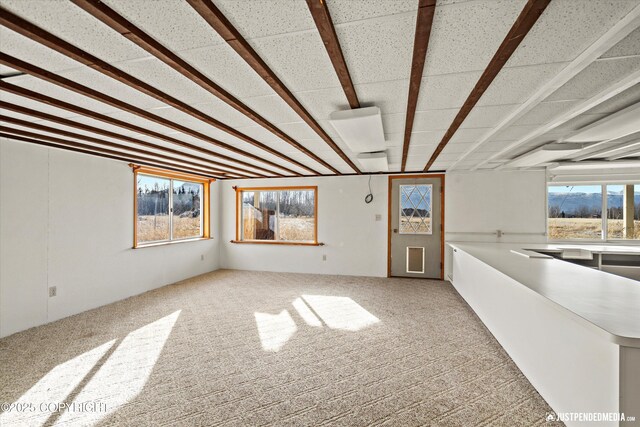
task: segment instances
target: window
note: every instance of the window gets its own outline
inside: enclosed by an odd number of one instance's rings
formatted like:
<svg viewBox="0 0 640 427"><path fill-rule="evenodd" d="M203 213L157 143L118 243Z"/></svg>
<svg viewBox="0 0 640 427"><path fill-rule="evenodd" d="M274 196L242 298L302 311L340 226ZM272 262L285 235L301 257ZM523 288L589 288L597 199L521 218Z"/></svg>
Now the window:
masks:
<svg viewBox="0 0 640 427"><path fill-rule="evenodd" d="M602 239L602 185L591 185L589 186L548 186L548 226L549 238L555 240L582 239Z"/></svg>
<svg viewBox="0 0 640 427"><path fill-rule="evenodd" d="M627 184L611 185L594 184L586 185L548 186L548 236L550 240L571 240L575 239L598 240L640 240L640 185Z"/></svg>
<svg viewBox="0 0 640 427"><path fill-rule="evenodd" d="M280 188L236 188L237 208L236 242L249 243L272 243L317 245L317 187L284 187Z"/></svg>
<svg viewBox="0 0 640 427"><path fill-rule="evenodd" d="M432 184L420 184L418 185L400 185L400 228L399 230L400 234L432 234L432 226L431 222L432 214L432 204L431 200L432 192Z"/></svg>
<svg viewBox="0 0 640 427"><path fill-rule="evenodd" d="M607 185L607 225L606 227L609 239L640 240L640 184L636 185Z"/></svg>
<svg viewBox="0 0 640 427"><path fill-rule="evenodd" d="M135 195L134 247L202 238L209 238L209 180L194 176L152 168L134 167Z"/></svg>

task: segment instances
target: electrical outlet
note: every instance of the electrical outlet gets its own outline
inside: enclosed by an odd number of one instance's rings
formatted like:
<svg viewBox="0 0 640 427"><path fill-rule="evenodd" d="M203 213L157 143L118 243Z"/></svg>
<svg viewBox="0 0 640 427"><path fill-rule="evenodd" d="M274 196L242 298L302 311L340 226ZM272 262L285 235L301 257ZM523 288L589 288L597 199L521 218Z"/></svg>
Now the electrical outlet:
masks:
<svg viewBox="0 0 640 427"><path fill-rule="evenodd" d="M382 219L382 215L380 214L376 214L375 217L375 221L381 221Z"/></svg>
<svg viewBox="0 0 640 427"><path fill-rule="evenodd" d="M55 297L57 294L57 290L56 286L51 286L53 287L49 287L49 297Z"/></svg>
<svg viewBox="0 0 640 427"><path fill-rule="evenodd" d="M322 258L324 262L325 261L327 260L327 255L325 254L324 253Z"/></svg>
<svg viewBox="0 0 640 427"><path fill-rule="evenodd" d="M204 254L201 254L201 261L205 260L204 259Z"/></svg>

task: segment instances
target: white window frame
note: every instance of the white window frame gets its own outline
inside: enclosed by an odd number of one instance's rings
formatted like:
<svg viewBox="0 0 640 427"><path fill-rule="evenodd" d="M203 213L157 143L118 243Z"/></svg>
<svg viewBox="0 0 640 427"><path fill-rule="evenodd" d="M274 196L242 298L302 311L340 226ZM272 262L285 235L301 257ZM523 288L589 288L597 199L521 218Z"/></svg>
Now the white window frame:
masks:
<svg viewBox="0 0 640 427"><path fill-rule="evenodd" d="M640 245L640 239L608 239L608 214L607 209L608 207L607 186L624 185L636 185L640 186L640 182L621 182L623 183L607 182L608 183L586 181L584 182L580 181L575 183L567 182L547 182L545 194L546 202L545 223L547 238L547 242L552 243L610 243L630 245ZM573 239L553 239L549 238L549 187L553 186L600 186L602 195L601 218L601 239L583 239L579 238Z"/></svg>

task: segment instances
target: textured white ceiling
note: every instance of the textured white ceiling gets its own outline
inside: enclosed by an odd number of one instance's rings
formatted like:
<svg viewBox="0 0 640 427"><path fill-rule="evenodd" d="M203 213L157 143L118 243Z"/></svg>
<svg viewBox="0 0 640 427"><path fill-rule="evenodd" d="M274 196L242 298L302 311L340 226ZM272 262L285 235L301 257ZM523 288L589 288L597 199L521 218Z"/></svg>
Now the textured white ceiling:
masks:
<svg viewBox="0 0 640 427"><path fill-rule="evenodd" d="M583 99L588 98L599 92L606 84L620 80L631 73L640 69L640 56L630 56L630 57L606 59L597 60L547 98L549 101L561 100Z"/></svg>
<svg viewBox="0 0 640 427"><path fill-rule="evenodd" d="M347 23L336 26L336 30L348 68L354 83L359 84L402 79L408 79L410 74L416 18L415 13L402 14ZM393 61L382 60L382 58L393 58Z"/></svg>
<svg viewBox="0 0 640 427"><path fill-rule="evenodd" d="M249 1L227 0L216 0L215 4L246 39L250 39L292 33L308 30L315 30L315 25L313 19L308 10L306 3L301 1L279 0L257 0Z"/></svg>
<svg viewBox="0 0 640 427"><path fill-rule="evenodd" d="M62 0L3 0L2 5L21 17L52 33L58 37L106 61L115 62L149 56L147 52L136 46L120 35L70 2Z"/></svg>
<svg viewBox="0 0 640 427"><path fill-rule="evenodd" d="M416 12L418 4L415 0L396 0L392 1L384 0L353 0L349 1L333 0L327 0L332 20L335 25L348 22L364 20L409 12Z"/></svg>
<svg viewBox="0 0 640 427"><path fill-rule="evenodd" d="M225 45L225 40L215 32L209 26L186 1L164 0L128 0L124 1L118 0L101 0L107 5L149 35L157 40L161 40L164 46L175 52L197 49L207 46L220 45Z"/></svg>
<svg viewBox="0 0 640 427"><path fill-rule="evenodd" d="M484 167L491 168L545 141L561 139L566 134L640 100L640 85L634 86L577 117L533 139L527 136L609 86L640 70L640 29L636 29L578 74L510 121L506 120L560 73L567 73L573 61L629 14L640 11L640 0L560 0L551 3L436 160L432 169L471 169L491 159ZM438 0L411 136L407 170L422 170L523 7L525 0ZM418 0L328 0L328 5L361 106L378 106L382 111L391 171L400 169ZM239 56L187 3L168 0L105 0L107 4L270 122L345 174L352 170ZM349 106L305 1L284 0L215 0L216 5L341 149L357 164L356 155L339 139L327 120L330 113ZM49 0L0 0L4 7L74 45L286 155L325 174L330 171L68 1ZM1 51L168 119L297 171L303 170L142 93L5 28L0 28ZM126 121L235 158L240 157L205 142L29 76L17 76L5 81ZM3 92L1 99L169 147L171 144ZM2 113L36 122L14 112ZM523 143L508 151L504 148L519 141ZM47 121L48 126L66 128Z"/></svg>
<svg viewBox="0 0 640 427"><path fill-rule="evenodd" d="M507 63L508 67L534 64L564 62L573 60L634 8L638 6L638 0L563 0L552 1L516 51Z"/></svg>
<svg viewBox="0 0 640 427"><path fill-rule="evenodd" d="M638 55L640 52L640 27L630 34L624 39L611 49L601 56L601 58L605 58Z"/></svg>

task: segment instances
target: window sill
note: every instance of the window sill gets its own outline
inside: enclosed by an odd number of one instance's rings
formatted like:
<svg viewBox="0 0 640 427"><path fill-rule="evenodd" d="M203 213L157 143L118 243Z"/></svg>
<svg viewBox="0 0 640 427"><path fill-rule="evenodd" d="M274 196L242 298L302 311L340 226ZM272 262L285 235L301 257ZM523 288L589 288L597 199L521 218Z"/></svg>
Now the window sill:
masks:
<svg viewBox="0 0 640 427"><path fill-rule="evenodd" d="M183 243L200 241L213 240L209 237L200 237L198 238L182 239L178 240L162 242L151 243L145 244L140 244L136 246L133 246L133 249L139 249L153 247L171 245Z"/></svg>
<svg viewBox="0 0 640 427"><path fill-rule="evenodd" d="M600 239L596 240L588 239L572 239L556 240L548 239L546 244L572 244L576 245L580 244L595 245L607 245L605 244L614 245L640 245L640 240L636 239L631 239L627 240L623 239L614 239L604 240Z"/></svg>
<svg viewBox="0 0 640 427"><path fill-rule="evenodd" d="M547 243L551 244L554 243L571 243L578 244L582 243L591 244L602 245L606 244L621 245L635 244L636 245L640 244L640 239L611 239L607 240L601 239L564 239L560 240L552 239L547 239Z"/></svg>
<svg viewBox="0 0 640 427"><path fill-rule="evenodd" d="M310 242L301 242L285 241L251 240L241 240L243 241L235 240L231 240L230 243L239 244L263 244L280 245L303 246L324 246L324 243Z"/></svg>

